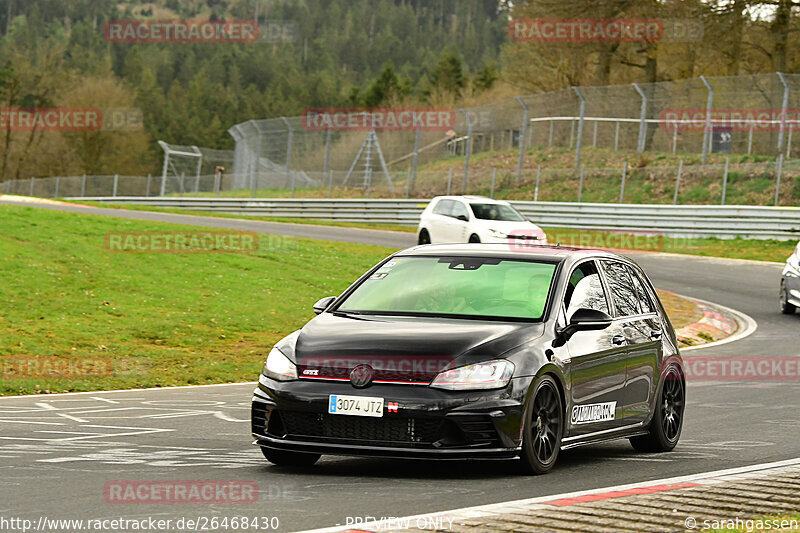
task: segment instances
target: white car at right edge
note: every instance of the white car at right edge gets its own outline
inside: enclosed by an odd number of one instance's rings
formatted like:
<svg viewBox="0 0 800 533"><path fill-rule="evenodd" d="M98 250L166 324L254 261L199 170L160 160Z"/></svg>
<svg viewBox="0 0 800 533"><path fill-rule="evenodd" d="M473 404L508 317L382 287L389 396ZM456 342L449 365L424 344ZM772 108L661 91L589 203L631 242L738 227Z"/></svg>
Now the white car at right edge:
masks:
<svg viewBox="0 0 800 533"><path fill-rule="evenodd" d="M518 243L547 245L546 233L537 225L529 221L509 203L480 196L438 196L430 202L421 215L417 233L419 244L466 243Z"/></svg>

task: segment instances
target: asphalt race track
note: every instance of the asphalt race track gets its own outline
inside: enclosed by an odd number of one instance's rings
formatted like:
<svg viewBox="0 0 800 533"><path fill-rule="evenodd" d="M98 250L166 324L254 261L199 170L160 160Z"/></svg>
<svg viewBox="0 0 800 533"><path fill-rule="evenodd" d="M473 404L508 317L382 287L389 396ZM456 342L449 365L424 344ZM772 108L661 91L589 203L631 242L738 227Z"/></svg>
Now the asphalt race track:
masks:
<svg viewBox="0 0 800 533"><path fill-rule="evenodd" d="M344 524L348 517L403 516L676 476L800 457L800 381L761 380L757 381L689 381L688 404L682 439L674 452L661 455L636 454L626 441L569 450L561 455L553 473L542 477L520 477L513 462L416 462L393 460L325 457L313 468L289 469L270 466L250 443L248 415L252 384L0 399L0 516L30 518L154 518L259 516L278 517L283 532ZM685 357L800 356L800 343L796 342L800 316L782 316L777 309L779 265L644 254L635 257L660 288L718 303L746 313L759 324L756 333L733 343L687 352ZM260 493L257 503L214 505L158 505L105 503L104 484L122 480L248 480L257 482ZM402 247L414 243L413 234L293 225L93 208L57 207L63 209L107 215Z"/></svg>

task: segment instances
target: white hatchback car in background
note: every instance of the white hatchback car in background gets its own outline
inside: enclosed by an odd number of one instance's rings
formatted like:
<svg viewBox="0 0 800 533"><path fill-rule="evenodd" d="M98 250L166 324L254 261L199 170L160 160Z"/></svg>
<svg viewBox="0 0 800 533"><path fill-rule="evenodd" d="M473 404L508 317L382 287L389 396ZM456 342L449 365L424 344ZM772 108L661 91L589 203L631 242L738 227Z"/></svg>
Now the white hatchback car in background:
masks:
<svg viewBox="0 0 800 533"><path fill-rule="evenodd" d="M421 214L418 230L418 244L465 243L508 243L547 244L546 235L542 229L528 220L507 202L479 196L440 196L433 199Z"/></svg>

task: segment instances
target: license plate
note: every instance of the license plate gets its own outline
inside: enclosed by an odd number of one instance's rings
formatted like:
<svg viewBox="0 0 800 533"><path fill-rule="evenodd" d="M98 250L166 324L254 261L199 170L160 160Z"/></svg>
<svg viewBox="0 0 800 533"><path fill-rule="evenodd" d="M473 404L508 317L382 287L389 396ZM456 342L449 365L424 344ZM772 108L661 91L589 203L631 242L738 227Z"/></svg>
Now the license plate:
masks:
<svg viewBox="0 0 800 533"><path fill-rule="evenodd" d="M344 395L329 395L328 414L354 415L357 416L383 417L383 411L384 399L376 397L368 397Z"/></svg>

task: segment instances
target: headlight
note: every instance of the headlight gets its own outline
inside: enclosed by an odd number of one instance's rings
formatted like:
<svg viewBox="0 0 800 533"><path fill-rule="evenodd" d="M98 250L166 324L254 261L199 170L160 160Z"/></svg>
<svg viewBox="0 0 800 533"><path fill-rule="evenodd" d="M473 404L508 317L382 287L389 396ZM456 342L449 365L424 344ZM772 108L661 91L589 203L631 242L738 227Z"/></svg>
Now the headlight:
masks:
<svg viewBox="0 0 800 533"><path fill-rule="evenodd" d="M492 389L505 387L513 376L514 366L509 360L498 360L489 362L470 365L446 371L437 375L430 386L436 388L451 390L467 390Z"/></svg>
<svg viewBox="0 0 800 533"><path fill-rule="evenodd" d="M280 381L287 381L297 379L297 367L284 354L274 347L270 352L262 370L262 374L272 379Z"/></svg>
<svg viewBox="0 0 800 533"><path fill-rule="evenodd" d="M489 232L492 237L501 239L505 239L509 236L505 233L494 229L489 229Z"/></svg>

